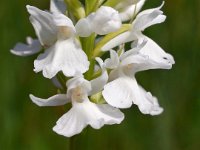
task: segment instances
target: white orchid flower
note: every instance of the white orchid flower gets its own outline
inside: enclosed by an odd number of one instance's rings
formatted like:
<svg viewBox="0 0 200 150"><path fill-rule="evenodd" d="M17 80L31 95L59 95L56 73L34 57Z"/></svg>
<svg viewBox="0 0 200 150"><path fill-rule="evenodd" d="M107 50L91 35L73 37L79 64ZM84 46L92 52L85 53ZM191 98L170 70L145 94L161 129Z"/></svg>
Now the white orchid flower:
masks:
<svg viewBox="0 0 200 150"><path fill-rule="evenodd" d="M79 20L75 27L76 27L77 33L79 36L83 37L87 37L94 33L101 35L104 35L109 33L114 32L120 28L122 24L121 21L119 14L116 10L110 7L105 6L101 6L96 12L92 13L87 17Z"/></svg>
<svg viewBox="0 0 200 150"><path fill-rule="evenodd" d="M72 103L72 108L60 118L57 122L56 126L54 126L53 130L57 133L64 136L69 137L78 134L88 125L96 129L100 129L103 125L108 124L108 125L115 124L119 124L124 118L124 114L118 109L111 106L107 104L97 104L90 102L89 98L90 94L98 92L102 90L104 85L98 84L99 83L103 81L105 84L107 81L108 77L106 76L104 71L102 71L102 75L98 78L92 81L91 82L86 80L81 76L72 78L73 79L68 80L67 85L68 89L67 90L67 94L59 94L49 98L45 100L46 99L41 99L36 97L32 95L30 95L31 100L36 104L40 106L56 106L63 105L70 102Z"/></svg>
<svg viewBox="0 0 200 150"><path fill-rule="evenodd" d="M165 21L166 17L160 9L161 9L164 4L164 1L160 7L146 10L143 11L138 14L132 24L132 27L130 31L125 32L114 38L107 43L102 47L102 50L105 51L109 50L124 43L131 42L131 41L138 40L143 41L145 37L142 33L145 29L153 25L161 23Z"/></svg>
<svg viewBox="0 0 200 150"><path fill-rule="evenodd" d="M10 50L11 52L12 53L19 56L27 56L32 55L39 52L40 50L41 52L42 47L39 41L39 40L31 38L32 37L27 37L26 40L27 44L21 43L17 43L14 48Z"/></svg>
<svg viewBox="0 0 200 150"><path fill-rule="evenodd" d="M31 6L27 6L28 11L30 14L30 20L35 30L39 40L42 45L47 48L43 54L39 55L37 59L34 62L35 72L43 72L44 77L51 78L55 76L59 71L62 71L64 75L69 77L74 76L78 73L83 73L87 71L89 67L89 62L86 55L79 45L75 39L75 35L76 31L74 26L72 22L69 18L62 14L57 13L53 14L38 9L38 8Z"/></svg>
<svg viewBox="0 0 200 150"><path fill-rule="evenodd" d="M134 48L126 52L119 57L117 53L113 50L110 51L111 58L105 60L105 64L107 68L113 69L110 74L109 77L110 82L105 85L102 93L107 103L115 107L120 108L129 108L132 104L136 104L139 108L142 113L145 114L156 115L160 114L163 110L159 105L157 99L151 95L151 93L146 91L139 86L135 78L135 74L140 71L151 69L170 69L174 63L174 59L171 55L166 53L159 47L153 42L149 39L143 43L143 44L136 48Z"/></svg>

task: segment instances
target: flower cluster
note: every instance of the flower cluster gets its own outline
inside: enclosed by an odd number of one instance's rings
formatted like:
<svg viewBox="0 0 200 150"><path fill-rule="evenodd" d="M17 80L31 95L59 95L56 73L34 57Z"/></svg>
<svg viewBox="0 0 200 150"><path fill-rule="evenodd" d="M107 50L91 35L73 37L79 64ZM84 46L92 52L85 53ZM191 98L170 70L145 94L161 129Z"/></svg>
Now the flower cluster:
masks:
<svg viewBox="0 0 200 150"><path fill-rule="evenodd" d="M152 69L171 69L173 64L175 63L173 57L161 48L151 39L142 33L147 27L164 22L166 18L161 9L164 4L157 8L149 9L139 12L146 0L86 0L81 2L78 0L51 0L49 11L44 11L32 6L27 5L27 9L30 16L30 21L34 28L38 39L27 38L27 44L19 43L11 50L12 53L21 56L29 56L37 53L41 53L34 62L34 69L35 73L42 72L43 76L52 80L58 88L60 92L53 96L47 99L41 99L30 94L31 100L39 106L58 106L72 103L72 108L59 119L53 129L57 133L69 137L79 133L88 125L96 129L100 129L103 125L120 124L124 118L124 114L119 110L131 107L132 104L137 105L142 114L159 115L164 110L159 105L156 97L152 96L150 92L145 91L137 82L135 78L135 74L140 71ZM127 45L131 45L129 49Z"/></svg>

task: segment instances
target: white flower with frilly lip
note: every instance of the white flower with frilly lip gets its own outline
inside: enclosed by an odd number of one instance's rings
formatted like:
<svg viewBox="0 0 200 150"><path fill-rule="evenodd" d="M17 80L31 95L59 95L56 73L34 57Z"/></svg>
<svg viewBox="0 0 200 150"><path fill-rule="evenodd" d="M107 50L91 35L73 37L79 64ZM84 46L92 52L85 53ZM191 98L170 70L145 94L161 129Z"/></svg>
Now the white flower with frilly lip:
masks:
<svg viewBox="0 0 200 150"><path fill-rule="evenodd" d="M63 105L70 102L72 103L72 108L66 113L57 121L56 125L53 129L57 134L63 135L67 137L70 137L76 134L78 134L88 125L96 129L102 128L101 127L105 124L111 125L112 124L119 124L124 118L124 116L122 112L118 109L111 106L107 104L97 104L90 102L89 98L87 97L98 92L102 90L108 78L107 73L104 69L101 76L91 81L89 81L85 80L82 76L71 78L73 79L68 80L67 85L68 89L67 90L67 94L59 94L49 98L47 100L38 98L32 95L30 95L30 97L34 103L40 106L56 106ZM99 58L100 65L102 65L102 62ZM99 84L99 83L103 83L104 84Z"/></svg>
<svg viewBox="0 0 200 150"><path fill-rule="evenodd" d="M72 22L69 18L62 14L57 14L59 13L52 14L48 12L40 10L32 6L27 6L28 11L30 14L30 20L42 45L47 48L44 53L39 55L37 59L34 62L35 72L39 72L42 71L44 76L48 78L52 78L61 70L65 76L74 76L78 73L82 73L86 72L89 68L89 63L86 55L75 38L76 31L74 26Z"/></svg>
<svg viewBox="0 0 200 150"><path fill-rule="evenodd" d="M105 60L105 64L108 69L113 69L108 77L110 82L105 85L102 94L108 104L118 108L126 108L131 107L132 104L136 104L139 108L142 113L147 114L156 115L160 114L164 109L160 108L158 102L156 98L152 96L150 92L147 92L137 84L137 82L135 78L135 74L140 71L151 69L171 69L172 65L174 61L173 57L169 54L165 53L161 48L154 44L151 40L147 38L147 40L143 44L136 48L134 48L124 53L119 57L117 53L113 50L110 51L111 58ZM170 60L165 59L167 56Z"/></svg>

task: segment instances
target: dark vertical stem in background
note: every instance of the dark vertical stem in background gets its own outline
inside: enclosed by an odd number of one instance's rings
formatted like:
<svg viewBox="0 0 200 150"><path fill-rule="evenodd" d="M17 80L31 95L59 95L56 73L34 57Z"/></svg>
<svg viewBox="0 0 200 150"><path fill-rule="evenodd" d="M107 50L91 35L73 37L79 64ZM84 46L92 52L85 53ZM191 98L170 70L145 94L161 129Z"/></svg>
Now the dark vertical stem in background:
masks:
<svg viewBox="0 0 200 150"><path fill-rule="evenodd" d="M76 140L76 136L74 136L70 138L69 149L70 150L76 150L77 148L76 143L77 145Z"/></svg>

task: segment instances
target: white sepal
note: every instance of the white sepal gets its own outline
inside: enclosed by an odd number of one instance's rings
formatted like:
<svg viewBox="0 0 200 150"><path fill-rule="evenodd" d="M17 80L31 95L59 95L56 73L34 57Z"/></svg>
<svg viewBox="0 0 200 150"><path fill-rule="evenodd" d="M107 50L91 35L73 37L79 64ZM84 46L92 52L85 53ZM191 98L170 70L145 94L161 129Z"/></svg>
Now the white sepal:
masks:
<svg viewBox="0 0 200 150"><path fill-rule="evenodd" d="M47 99L42 99L34 96L34 95L31 94L29 95L31 100L32 100L32 102L41 107L48 106L58 106L63 105L69 102L69 101L66 96L66 94L58 94L51 97Z"/></svg>
<svg viewBox="0 0 200 150"><path fill-rule="evenodd" d="M35 7L27 5L27 9L30 15L30 20L35 30L37 36L40 41L40 42L43 46L48 47L54 44L57 39L57 28L54 23L52 14L48 13L50 12L43 11Z"/></svg>
<svg viewBox="0 0 200 150"><path fill-rule="evenodd" d="M35 39L30 38L32 37L27 37L26 40L27 44L21 43L17 43L13 49L11 49L11 53L12 53L19 56L27 56L32 55L39 52L42 48L41 44L40 44L39 40Z"/></svg>

